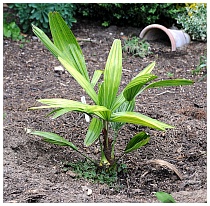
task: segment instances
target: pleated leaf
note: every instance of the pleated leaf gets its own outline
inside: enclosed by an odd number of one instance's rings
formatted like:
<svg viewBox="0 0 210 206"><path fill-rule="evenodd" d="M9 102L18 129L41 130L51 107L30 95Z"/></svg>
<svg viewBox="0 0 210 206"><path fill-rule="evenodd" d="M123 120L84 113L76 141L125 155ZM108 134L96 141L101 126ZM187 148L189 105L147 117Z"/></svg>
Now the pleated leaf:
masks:
<svg viewBox="0 0 210 206"><path fill-rule="evenodd" d="M163 130L163 131L167 128L174 128L173 126L166 124L155 119L153 119L149 117L139 113L133 112L117 112L117 113L112 113L110 121L117 122L123 122L128 123L137 124L148 127L153 128L159 130Z"/></svg>
<svg viewBox="0 0 210 206"><path fill-rule="evenodd" d="M64 57L62 53L53 43L43 31L34 25L32 23L32 30L34 33L42 42L53 55L57 58L59 57L57 56L63 56L64 59Z"/></svg>
<svg viewBox="0 0 210 206"><path fill-rule="evenodd" d="M114 102L114 103L112 107L112 111L115 112L126 100L123 94L123 92L121 92L117 97Z"/></svg>
<svg viewBox="0 0 210 206"><path fill-rule="evenodd" d="M109 109L111 109L114 101L116 98L117 93L120 85L122 70L122 52L121 41L117 39L113 42L106 64L104 74L104 86L100 88L103 89L103 92L100 92L100 95L103 95L99 98L101 99L100 105L102 105L108 108Z"/></svg>
<svg viewBox="0 0 210 206"><path fill-rule="evenodd" d="M84 143L86 146L90 146L93 143L99 138L101 131L103 127L102 121L96 118L92 118L91 122L88 129L85 140L84 139Z"/></svg>
<svg viewBox="0 0 210 206"><path fill-rule="evenodd" d="M33 25L32 24L33 31L35 34L44 44L51 52L63 65L67 70L76 80L88 94L91 98L97 104L98 99L96 93L92 87L88 75L83 54L73 34L64 21L61 16L57 12L49 13L49 17L52 35L53 35L53 39L55 44L46 36L44 32L37 27Z"/></svg>
<svg viewBox="0 0 210 206"><path fill-rule="evenodd" d="M31 107L30 109L36 109L53 108L62 108L62 109L66 108L68 112L69 111L77 111L86 113L90 114L94 114L104 119L107 117L105 116L104 118L103 113L103 112L106 113L106 112L110 113L111 111L106 108L107 107L95 105L90 105L75 101L71 100L56 98L52 99L44 99L36 100L39 102L47 105L35 107Z"/></svg>
<svg viewBox="0 0 210 206"><path fill-rule="evenodd" d="M109 121L111 116L111 111L109 110L105 110L107 111L99 111L97 113L97 111L93 113L104 120Z"/></svg>
<svg viewBox="0 0 210 206"><path fill-rule="evenodd" d="M37 131L30 131L32 132L28 132L31 134L43 137L43 140L50 143L61 146L68 146L72 148L74 150L78 151L78 148L72 143L60 136L54 133L49 132Z"/></svg>
<svg viewBox="0 0 210 206"><path fill-rule="evenodd" d="M121 106L117 108L115 112L120 112L133 111L135 106L135 99L133 99L133 100L129 102L127 101L126 101L122 104L121 105ZM111 122L111 126L113 130L117 131L126 123L118 122Z"/></svg>
<svg viewBox="0 0 210 206"><path fill-rule="evenodd" d="M95 70L95 71L92 78L91 83L92 87L94 88L101 76L103 72L102 70Z"/></svg>
<svg viewBox="0 0 210 206"><path fill-rule="evenodd" d="M131 152L132 151L136 150L148 143L150 139L150 136L144 132L141 132L139 133L132 138L128 143L126 147L124 152L127 153Z"/></svg>
<svg viewBox="0 0 210 206"><path fill-rule="evenodd" d="M135 78L142 75L152 73L150 72L154 69L155 65L155 62L153 62L150 64L138 74Z"/></svg>
<svg viewBox="0 0 210 206"><path fill-rule="evenodd" d="M86 92L90 97L97 105L98 101L98 97L93 87L89 81L85 79L85 77L80 74L77 70L73 68L71 64L70 64L62 58L60 57L58 57L59 60L66 69L75 79L78 83Z"/></svg>
<svg viewBox="0 0 210 206"><path fill-rule="evenodd" d="M53 39L55 45L65 56L65 60L72 64L72 66L77 69L76 70L80 72L85 79L90 82L86 66L84 57L81 49L74 35L67 24L66 23L58 12L50 12L49 15L49 20L50 28Z"/></svg>
<svg viewBox="0 0 210 206"><path fill-rule="evenodd" d="M105 105L103 104L104 102L104 82L103 82L99 84L98 98L98 101L99 105Z"/></svg>
<svg viewBox="0 0 210 206"><path fill-rule="evenodd" d="M144 74L142 75L137 77L132 80L131 81L125 88L123 92L123 94L125 98L127 101L131 101L139 92L146 83L156 78L157 78L157 76L150 74Z"/></svg>
<svg viewBox="0 0 210 206"><path fill-rule="evenodd" d="M59 59L59 60L70 74L75 78L78 83L87 93L93 101L97 104L98 100L97 95L93 88L87 77L85 77L75 68L75 64L72 63L63 52L60 51L50 40L44 33L44 32L40 30L40 29L33 25L33 30L35 34L37 35L44 44L52 53L55 57Z"/></svg>
<svg viewBox="0 0 210 206"><path fill-rule="evenodd" d="M48 114L45 116L48 116L53 115L52 119L55 119L69 112L73 111L73 108L60 108L56 109L52 111Z"/></svg>
<svg viewBox="0 0 210 206"><path fill-rule="evenodd" d="M177 86L192 85L194 82L192 80L180 79L172 79L170 80L161 80L150 84L143 89L143 90L151 88L167 87L168 86Z"/></svg>

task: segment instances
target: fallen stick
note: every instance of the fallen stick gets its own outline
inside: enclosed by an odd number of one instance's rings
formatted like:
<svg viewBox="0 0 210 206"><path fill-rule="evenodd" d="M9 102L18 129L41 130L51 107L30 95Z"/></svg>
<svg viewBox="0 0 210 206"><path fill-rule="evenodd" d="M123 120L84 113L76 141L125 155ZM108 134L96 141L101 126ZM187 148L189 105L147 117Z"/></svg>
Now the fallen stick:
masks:
<svg viewBox="0 0 210 206"><path fill-rule="evenodd" d="M163 92L155 95L158 95L156 96L161 95L167 93L174 93L174 92L167 90Z"/></svg>
<svg viewBox="0 0 210 206"><path fill-rule="evenodd" d="M89 38L86 39L76 38L77 41L92 42L97 43L96 40L93 40Z"/></svg>
<svg viewBox="0 0 210 206"><path fill-rule="evenodd" d="M155 164L159 164L161 166L166 166L167 167L176 173L176 174L180 179L181 181L183 179L182 175L175 166L168 162L163 160L157 159L153 159L155 160L148 160L147 163Z"/></svg>

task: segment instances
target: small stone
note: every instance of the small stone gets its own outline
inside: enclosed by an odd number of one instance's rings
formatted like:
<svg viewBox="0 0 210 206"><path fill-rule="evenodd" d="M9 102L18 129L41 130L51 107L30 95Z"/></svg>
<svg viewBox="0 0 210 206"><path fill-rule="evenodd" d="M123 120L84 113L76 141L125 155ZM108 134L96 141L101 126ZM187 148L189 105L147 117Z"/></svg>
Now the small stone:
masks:
<svg viewBox="0 0 210 206"><path fill-rule="evenodd" d="M18 200L12 200L7 202L5 203L18 203Z"/></svg>
<svg viewBox="0 0 210 206"><path fill-rule="evenodd" d="M92 193L92 189L88 189L87 191L87 195L90 196Z"/></svg>
<svg viewBox="0 0 210 206"><path fill-rule="evenodd" d="M77 176L76 173L75 173L70 170L69 170L65 173L68 175L72 177L73 178L75 178Z"/></svg>
<svg viewBox="0 0 210 206"><path fill-rule="evenodd" d="M87 186L81 186L83 191L85 191L89 189Z"/></svg>
<svg viewBox="0 0 210 206"><path fill-rule="evenodd" d="M32 36L32 40L38 40L38 37L34 36Z"/></svg>
<svg viewBox="0 0 210 206"><path fill-rule="evenodd" d="M94 154L98 154L100 152L98 148L97 147L94 151Z"/></svg>
<svg viewBox="0 0 210 206"><path fill-rule="evenodd" d="M92 189L91 189L86 186L82 186L82 189L85 193L87 191L86 195L89 196L92 194Z"/></svg>
<svg viewBox="0 0 210 206"><path fill-rule="evenodd" d="M64 73L65 71L63 67L61 66L56 66L55 68L54 66L54 71L57 73Z"/></svg>

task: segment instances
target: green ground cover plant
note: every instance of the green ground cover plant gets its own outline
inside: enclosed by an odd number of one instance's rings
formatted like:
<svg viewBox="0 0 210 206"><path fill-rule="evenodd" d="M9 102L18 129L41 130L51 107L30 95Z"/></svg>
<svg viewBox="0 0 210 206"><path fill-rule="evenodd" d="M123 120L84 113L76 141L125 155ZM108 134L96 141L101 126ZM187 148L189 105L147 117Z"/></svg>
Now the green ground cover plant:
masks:
<svg viewBox="0 0 210 206"><path fill-rule="evenodd" d="M130 38L124 41L124 46L122 47L123 51L127 52L129 54L143 58L148 55L152 53L150 50L150 44L144 40L139 40L141 39L137 37L133 37L131 38Z"/></svg>
<svg viewBox="0 0 210 206"><path fill-rule="evenodd" d="M20 29L16 23L14 22L9 22L11 23L4 22L3 27L3 33L4 37L10 38L15 41L23 40L24 38L23 34L22 36L20 30Z"/></svg>
<svg viewBox="0 0 210 206"><path fill-rule="evenodd" d="M151 73L155 66L154 61L141 71L127 85L120 93L119 89L122 75L122 48L120 40L115 39L110 50L104 70L96 70L91 79L88 73L82 51L74 35L64 20L58 12L49 12L49 21L53 42L48 37L43 31L34 25L32 25L35 34L49 50L60 62L73 77L77 82L81 86L92 101L91 105L77 101L66 99L57 98L51 99L42 99L36 100L43 105L29 108L32 110L37 109L53 109L48 115L57 118L64 114L74 111L84 113L90 117L90 123L84 141L84 145L88 147L93 144L98 140L100 144L100 159L93 159L89 157L75 145L71 142L57 134L51 132L37 131L27 129L28 133L43 137L44 141L62 146L67 146L78 152L92 163L98 167L104 167L106 171L117 170L120 158L129 153L140 148L148 143L150 139L150 135L143 131L136 134L130 139L119 157L115 155L116 143L121 138L117 135L119 131L125 123L133 124L137 124L162 131L174 128L172 125L167 124L134 111L136 97L140 95L144 90L149 89L169 86L192 85L193 81L184 79L154 80L158 77ZM99 82L101 76L103 78L102 82Z"/></svg>
<svg viewBox="0 0 210 206"><path fill-rule="evenodd" d="M62 170L65 172L70 170L72 173L73 171L77 179L78 178L84 178L90 180L88 181L98 182L104 184L104 183L111 187L112 185L113 187L115 182L116 184L117 178L119 173L126 173L127 171L127 166L124 164L119 164L116 170L112 170L108 171L107 169L103 167L99 167L95 164L93 162L87 161L78 161L73 163L72 162L68 162L64 163L64 166Z"/></svg>
<svg viewBox="0 0 210 206"><path fill-rule="evenodd" d="M20 41L24 42L26 41L24 37L21 33L21 31L19 27L13 19L12 20L8 20L9 13L8 15L8 13L4 13L3 22L3 36L7 38L10 38L14 41Z"/></svg>

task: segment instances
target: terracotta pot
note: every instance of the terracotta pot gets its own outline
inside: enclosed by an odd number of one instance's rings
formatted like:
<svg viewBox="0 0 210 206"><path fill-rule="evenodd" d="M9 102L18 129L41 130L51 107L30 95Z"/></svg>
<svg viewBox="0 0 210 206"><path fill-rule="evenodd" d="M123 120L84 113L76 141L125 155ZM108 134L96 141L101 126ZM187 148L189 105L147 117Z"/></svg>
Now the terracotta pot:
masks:
<svg viewBox="0 0 210 206"><path fill-rule="evenodd" d="M190 37L188 34L181 30L173 29L169 29L161 25L157 24L153 24L146 27L141 31L140 36L141 39L150 40L166 39L169 38L171 45L171 47L172 51L176 51L176 48L181 47L185 45L190 43Z"/></svg>

